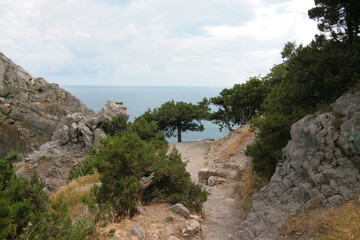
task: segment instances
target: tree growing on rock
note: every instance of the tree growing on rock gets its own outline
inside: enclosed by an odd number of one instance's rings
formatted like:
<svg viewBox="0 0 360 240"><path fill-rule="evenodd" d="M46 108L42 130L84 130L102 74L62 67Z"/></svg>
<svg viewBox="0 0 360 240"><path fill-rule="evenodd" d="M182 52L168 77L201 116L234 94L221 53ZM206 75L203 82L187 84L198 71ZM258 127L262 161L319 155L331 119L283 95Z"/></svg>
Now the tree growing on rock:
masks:
<svg viewBox="0 0 360 240"><path fill-rule="evenodd" d="M181 102L174 102L173 100L165 103L160 106L160 107L153 110L152 114L160 129L164 131L164 132L167 137L178 136L178 142L182 142L182 132L191 131L203 131L205 127L201 124L201 120L207 118L209 109L208 106L200 104L197 105L180 101Z"/></svg>
<svg viewBox="0 0 360 240"><path fill-rule="evenodd" d="M98 148L98 152L93 152L93 157L96 161L96 167L101 175L100 179L102 184L97 191L97 201L101 203L110 203L118 216L132 215L136 212L142 212L142 203L147 202L154 198L166 200L172 203L177 203L179 202L192 209L201 210L201 205L206 199L206 194L200 187L191 182L190 174L185 171L185 163L182 162L179 154L175 151L166 156L166 151L156 152L153 145L143 140L133 131L128 131L120 136L109 136L104 140L102 145Z"/></svg>

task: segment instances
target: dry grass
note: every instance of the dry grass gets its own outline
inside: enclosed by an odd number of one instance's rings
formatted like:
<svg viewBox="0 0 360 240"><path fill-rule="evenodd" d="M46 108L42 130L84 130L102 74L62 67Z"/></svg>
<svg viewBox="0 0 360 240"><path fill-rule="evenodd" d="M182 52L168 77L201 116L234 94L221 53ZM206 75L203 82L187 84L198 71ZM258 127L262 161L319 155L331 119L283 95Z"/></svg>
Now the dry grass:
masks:
<svg viewBox="0 0 360 240"><path fill-rule="evenodd" d="M83 200L91 196L91 186L96 183L100 183L99 177L101 176L97 173L92 174L94 175L89 175L81 177L72 181L63 187L57 192L52 195L51 200L53 202L60 200L64 203L68 205L68 212L71 218L77 217L81 215L85 211L87 207Z"/></svg>
<svg viewBox="0 0 360 240"><path fill-rule="evenodd" d="M328 240L347 239L360 239L360 205L355 201L350 201L337 208L325 209L314 209L297 215L297 216L289 218L281 230L279 239L307 239L311 238Z"/></svg>
<svg viewBox="0 0 360 240"><path fill-rule="evenodd" d="M241 131L241 132L234 140L229 143L226 151L221 154L220 159L225 160L230 158L235 155L238 151L241 144L247 141L253 133L254 132L251 132L249 128L246 128Z"/></svg>
<svg viewBox="0 0 360 240"><path fill-rule="evenodd" d="M237 189L240 195L240 199L241 199L246 209L250 209L252 200L252 195L256 193L264 186L268 183L268 180L259 176L254 172L252 171L252 167L250 166L242 172L241 171L241 175L239 179L239 183Z"/></svg>

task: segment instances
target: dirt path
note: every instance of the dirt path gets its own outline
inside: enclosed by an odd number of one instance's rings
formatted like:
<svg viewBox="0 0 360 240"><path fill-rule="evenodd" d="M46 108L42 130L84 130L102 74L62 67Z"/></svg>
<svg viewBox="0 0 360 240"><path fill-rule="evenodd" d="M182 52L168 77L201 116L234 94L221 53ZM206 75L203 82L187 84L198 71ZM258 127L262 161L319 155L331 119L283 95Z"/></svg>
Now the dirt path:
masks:
<svg viewBox="0 0 360 240"><path fill-rule="evenodd" d="M205 240L223 240L232 239L245 213L242 209L241 202L238 198L238 193L235 193L235 187L237 184L238 172L246 168L248 160L244 153L246 146L253 141L254 133L248 132L248 125L234 132L227 137L215 143L208 141L204 141L181 143L172 143L171 146L175 146L182 155L183 160L188 163L187 169L190 173L194 181L198 183L198 173L200 169L204 167L216 170L226 179L225 183L214 187L204 186L210 194L207 201L204 204L203 210L205 214L205 226L203 231Z"/></svg>

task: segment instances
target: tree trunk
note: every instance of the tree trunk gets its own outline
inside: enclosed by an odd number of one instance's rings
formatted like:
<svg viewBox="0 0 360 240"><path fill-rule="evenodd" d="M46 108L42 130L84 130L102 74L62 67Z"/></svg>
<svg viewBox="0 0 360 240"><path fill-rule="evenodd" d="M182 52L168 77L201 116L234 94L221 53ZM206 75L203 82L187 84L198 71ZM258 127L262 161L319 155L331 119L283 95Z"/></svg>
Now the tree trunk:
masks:
<svg viewBox="0 0 360 240"><path fill-rule="evenodd" d="M139 213L142 214L144 209L142 205L142 198L145 190L152 184L155 173L153 172L147 177L142 177L140 181L140 186L139 197L138 199L136 208Z"/></svg>
<svg viewBox="0 0 360 240"><path fill-rule="evenodd" d="M181 132L181 124L178 123L178 142L181 142L182 141L181 137L182 139Z"/></svg>
<svg viewBox="0 0 360 240"><path fill-rule="evenodd" d="M228 110L227 107L224 106L224 109L225 119L224 119L229 131L232 131L233 130L229 122Z"/></svg>

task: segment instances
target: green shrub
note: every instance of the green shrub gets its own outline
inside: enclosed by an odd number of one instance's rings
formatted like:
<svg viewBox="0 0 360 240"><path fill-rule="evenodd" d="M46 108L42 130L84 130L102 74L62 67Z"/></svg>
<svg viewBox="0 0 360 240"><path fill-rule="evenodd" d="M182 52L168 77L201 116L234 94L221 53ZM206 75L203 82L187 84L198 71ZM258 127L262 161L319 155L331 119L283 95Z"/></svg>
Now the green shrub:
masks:
<svg viewBox="0 0 360 240"><path fill-rule="evenodd" d="M39 178L38 174L35 172L30 181L21 176L16 176L12 166L13 162L18 161L18 153L12 152L4 159L0 161L0 239L85 239L87 234L92 230L92 224L83 221L73 223L66 214L66 207L60 203L49 208L49 197L43 190L45 185Z"/></svg>
<svg viewBox="0 0 360 240"><path fill-rule="evenodd" d="M120 116L114 117L110 120L107 119L103 121L100 127L105 133L110 135L113 136L116 134L120 134L126 130L127 128L127 123L123 116L119 115Z"/></svg>
<svg viewBox="0 0 360 240"><path fill-rule="evenodd" d="M140 138L134 131L127 131L121 137L117 136L113 137L109 136L104 140L102 145L98 148L98 152L94 155L97 169L102 175L100 179L102 183L97 192L97 200L101 203L110 203L118 216L131 215L136 212L137 203L140 199L147 202L156 197L174 203L178 202L182 203L190 208L200 211L202 202L206 200L206 193L198 186L192 183L189 173L186 172L185 167L178 152L174 150L168 157L163 150L157 154L153 146ZM140 190L140 179L148 176L152 173L156 173L152 185L146 189L143 195L139 194Z"/></svg>

